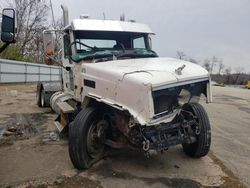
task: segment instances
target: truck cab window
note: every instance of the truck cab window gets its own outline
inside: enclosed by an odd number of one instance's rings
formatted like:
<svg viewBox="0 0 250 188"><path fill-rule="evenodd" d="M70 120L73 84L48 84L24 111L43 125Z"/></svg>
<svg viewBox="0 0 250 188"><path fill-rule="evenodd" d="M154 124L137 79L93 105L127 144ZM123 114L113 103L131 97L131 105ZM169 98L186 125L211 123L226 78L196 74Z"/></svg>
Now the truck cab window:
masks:
<svg viewBox="0 0 250 188"><path fill-rule="evenodd" d="M140 37L133 39L133 48L138 48L145 49L146 48L145 43L144 37Z"/></svg>

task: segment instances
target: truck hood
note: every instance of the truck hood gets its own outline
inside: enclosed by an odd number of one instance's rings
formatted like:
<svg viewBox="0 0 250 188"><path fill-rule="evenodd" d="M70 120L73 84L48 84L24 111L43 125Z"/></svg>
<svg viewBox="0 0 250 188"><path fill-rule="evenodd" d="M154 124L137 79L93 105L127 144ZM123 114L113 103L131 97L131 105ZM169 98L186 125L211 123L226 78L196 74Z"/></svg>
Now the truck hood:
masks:
<svg viewBox="0 0 250 188"><path fill-rule="evenodd" d="M100 76L104 79L109 79L122 81L125 79L130 79L136 82L144 84L150 84L154 89L163 85L178 83L179 82L190 81L203 78L208 78L209 76L208 72L200 66L193 63L177 59L171 58L144 58L142 59L134 59L118 60L96 63L83 64L83 70L85 70L87 74L92 75ZM182 69L180 68L185 66L182 71L178 75L177 69Z"/></svg>
<svg viewBox="0 0 250 188"><path fill-rule="evenodd" d="M80 81L83 81L83 97L87 96L103 102L121 110L126 110L142 125L149 125L152 120L154 115L154 111L152 95L152 90L158 90L179 85L196 82L209 79L209 74L205 69L198 65L188 62L176 59L168 58L145 58L141 59L137 59L117 60L98 63L82 63L82 77ZM183 69L178 72L178 70Z"/></svg>

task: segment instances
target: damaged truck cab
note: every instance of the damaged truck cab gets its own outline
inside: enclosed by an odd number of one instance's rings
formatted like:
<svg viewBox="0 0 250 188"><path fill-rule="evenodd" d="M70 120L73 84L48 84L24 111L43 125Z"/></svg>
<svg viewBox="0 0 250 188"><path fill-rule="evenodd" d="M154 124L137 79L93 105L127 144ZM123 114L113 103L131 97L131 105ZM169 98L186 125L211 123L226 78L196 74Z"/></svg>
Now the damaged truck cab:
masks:
<svg viewBox="0 0 250 188"><path fill-rule="evenodd" d="M207 114L202 106L198 103L201 95L206 96L207 102L211 102L210 78L208 72L200 66L193 63L172 58L160 58L151 48L151 41L150 37L153 33L147 25L129 21L96 20L83 16L79 19L74 19L69 25L67 8L63 6L65 28L61 30L44 30L44 44L47 63L56 63L61 66L62 80L62 89L52 89L46 90L41 88L49 87L49 83L39 83L37 92L38 104L50 104L51 108L59 115L55 123L60 132L69 132L69 152L72 163L78 169L88 168L103 157L107 147L118 148L129 147L144 151L147 156L165 151L170 147L181 144L185 153L190 157L199 158L206 155L209 151L211 140L210 124ZM53 39L56 32L60 32L62 48L59 53L61 57L60 63L56 60Z"/></svg>

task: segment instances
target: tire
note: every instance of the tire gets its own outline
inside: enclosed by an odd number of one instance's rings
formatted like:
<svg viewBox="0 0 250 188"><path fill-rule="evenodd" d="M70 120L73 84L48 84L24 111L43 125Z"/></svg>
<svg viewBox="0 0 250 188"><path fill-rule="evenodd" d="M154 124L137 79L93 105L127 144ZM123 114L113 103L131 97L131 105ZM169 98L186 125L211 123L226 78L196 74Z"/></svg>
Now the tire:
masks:
<svg viewBox="0 0 250 188"><path fill-rule="evenodd" d="M37 90L36 95L36 99L38 107L42 107L41 104L41 90Z"/></svg>
<svg viewBox="0 0 250 188"><path fill-rule="evenodd" d="M41 102L41 107L46 107L46 103L45 94L45 90L43 89L41 89L40 94L40 102L41 100L40 104Z"/></svg>
<svg viewBox="0 0 250 188"><path fill-rule="evenodd" d="M192 112L195 117L196 120L199 125L199 133L200 134L196 135L196 142L191 144L187 144L187 143L182 144L184 153L189 156L193 158L200 158L208 154L209 150L210 150L211 140L211 131L209 119L207 114L204 108L200 104L196 103L188 103L184 104L182 109L186 111ZM190 116L186 118L195 118Z"/></svg>
<svg viewBox="0 0 250 188"><path fill-rule="evenodd" d="M102 158L104 153L105 149L104 141L106 137L106 131L109 123L103 123L104 120L102 119L103 115L101 112L94 108L86 108L79 112L74 121L74 122L70 123L69 128L69 152L70 158L75 168L80 169L86 169L90 168L93 164ZM105 130L101 138L93 136L93 134L95 129L100 130Z"/></svg>
<svg viewBox="0 0 250 188"><path fill-rule="evenodd" d="M41 106L42 108L46 107L50 107L50 99L52 94L50 93L52 92L47 91L46 93L45 91L42 87L40 94L41 92L40 97L41 99L40 100Z"/></svg>

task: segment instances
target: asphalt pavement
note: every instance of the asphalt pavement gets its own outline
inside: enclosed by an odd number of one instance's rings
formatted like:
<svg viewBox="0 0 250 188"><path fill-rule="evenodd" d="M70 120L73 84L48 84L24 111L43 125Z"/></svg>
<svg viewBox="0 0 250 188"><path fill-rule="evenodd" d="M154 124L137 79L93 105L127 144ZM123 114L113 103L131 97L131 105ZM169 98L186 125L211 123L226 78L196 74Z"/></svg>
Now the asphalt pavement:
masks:
<svg viewBox="0 0 250 188"><path fill-rule="evenodd" d="M222 161L223 165L227 168L237 177L248 187L250 187L250 89L229 87L221 87L216 86L212 87L213 93L213 103L204 106L209 114L210 120L212 127L212 145L211 149L213 153L216 157Z"/></svg>

